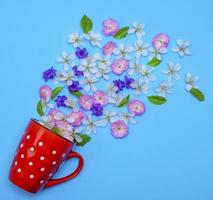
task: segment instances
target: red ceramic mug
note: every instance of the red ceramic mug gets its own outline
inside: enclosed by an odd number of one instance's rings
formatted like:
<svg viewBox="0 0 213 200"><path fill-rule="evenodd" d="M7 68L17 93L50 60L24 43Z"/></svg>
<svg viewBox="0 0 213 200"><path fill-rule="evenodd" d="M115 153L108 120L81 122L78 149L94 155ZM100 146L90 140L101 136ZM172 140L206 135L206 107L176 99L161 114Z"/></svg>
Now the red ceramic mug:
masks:
<svg viewBox="0 0 213 200"><path fill-rule="evenodd" d="M36 120L32 119L29 123L17 149L13 162L11 166L9 177L10 181L19 187L29 192L35 193L40 190L69 180L73 178L79 174L83 166L83 159L81 155L77 153L72 151L73 143L66 139L58 135L53 133L48 129L41 125ZM77 167L75 171L68 175L62 178L56 179L51 178L57 170L64 160L72 158L78 158L79 162Z"/></svg>

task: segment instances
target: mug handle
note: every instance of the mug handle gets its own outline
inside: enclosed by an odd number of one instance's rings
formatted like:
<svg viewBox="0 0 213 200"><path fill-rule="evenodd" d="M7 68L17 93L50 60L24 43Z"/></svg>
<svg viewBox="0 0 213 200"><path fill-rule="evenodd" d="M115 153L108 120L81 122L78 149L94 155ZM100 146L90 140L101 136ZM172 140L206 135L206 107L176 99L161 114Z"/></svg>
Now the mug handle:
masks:
<svg viewBox="0 0 213 200"><path fill-rule="evenodd" d="M82 169L84 161L82 156L76 152L72 151L68 154L67 160L73 158L78 158L79 160L79 162L77 168L70 174L64 177L56 179L50 179L47 184L46 184L44 188L45 188L45 189L58 184L65 182L75 177L79 174Z"/></svg>

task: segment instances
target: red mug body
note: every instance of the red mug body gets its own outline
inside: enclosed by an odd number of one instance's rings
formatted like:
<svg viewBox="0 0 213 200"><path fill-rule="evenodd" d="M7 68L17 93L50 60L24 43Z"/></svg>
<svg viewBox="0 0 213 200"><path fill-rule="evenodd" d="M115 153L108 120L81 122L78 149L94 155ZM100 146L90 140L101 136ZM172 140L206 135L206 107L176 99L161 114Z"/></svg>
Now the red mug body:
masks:
<svg viewBox="0 0 213 200"><path fill-rule="evenodd" d="M72 151L73 143L70 141L52 132L33 119L29 123L21 140L18 147L11 166L9 176L10 181L19 187L29 192L34 193L42 189L64 182L73 178L78 175L81 170L83 166L83 158L77 153ZM55 173L59 167L65 160L74 157L79 158L79 162L76 170L67 176L57 179L53 179L51 178Z"/></svg>

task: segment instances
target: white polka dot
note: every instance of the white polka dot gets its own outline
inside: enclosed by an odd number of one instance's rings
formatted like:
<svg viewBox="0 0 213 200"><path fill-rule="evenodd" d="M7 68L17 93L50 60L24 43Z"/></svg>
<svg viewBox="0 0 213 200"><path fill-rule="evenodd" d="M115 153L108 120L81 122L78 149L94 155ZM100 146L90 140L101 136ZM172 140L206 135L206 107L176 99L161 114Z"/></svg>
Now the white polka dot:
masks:
<svg viewBox="0 0 213 200"><path fill-rule="evenodd" d="M20 167L19 169L18 167L17 172L20 173L21 171Z"/></svg>
<svg viewBox="0 0 213 200"><path fill-rule="evenodd" d="M24 158L24 154L21 154L21 158Z"/></svg>
<svg viewBox="0 0 213 200"><path fill-rule="evenodd" d="M41 168L40 169L41 172L45 171L45 168L43 167Z"/></svg>
<svg viewBox="0 0 213 200"><path fill-rule="evenodd" d="M56 150L53 150L52 153L54 156L56 154Z"/></svg>
<svg viewBox="0 0 213 200"><path fill-rule="evenodd" d="M62 157L65 157L66 156L65 152L63 155L62 153Z"/></svg>
<svg viewBox="0 0 213 200"><path fill-rule="evenodd" d="M56 163L56 161L54 161L53 160L52 165L55 165Z"/></svg>
<svg viewBox="0 0 213 200"><path fill-rule="evenodd" d="M28 135L27 134L26 139L30 139L30 135Z"/></svg>
<svg viewBox="0 0 213 200"><path fill-rule="evenodd" d="M30 162L28 163L30 167L31 166L33 165L33 162Z"/></svg>
<svg viewBox="0 0 213 200"><path fill-rule="evenodd" d="M44 182L44 180L40 180L40 184L43 184Z"/></svg>
<svg viewBox="0 0 213 200"><path fill-rule="evenodd" d="M16 160L14 164L16 167L18 163Z"/></svg>
<svg viewBox="0 0 213 200"><path fill-rule="evenodd" d="M49 176L50 177L54 174L50 173Z"/></svg>
<svg viewBox="0 0 213 200"><path fill-rule="evenodd" d="M20 149L21 148L24 146L22 142L20 145Z"/></svg>
<svg viewBox="0 0 213 200"><path fill-rule="evenodd" d="M33 147L31 147L30 150L32 152L36 149Z"/></svg>
<svg viewBox="0 0 213 200"><path fill-rule="evenodd" d="M46 157L42 156L41 155L40 160L44 160L45 158Z"/></svg>
<svg viewBox="0 0 213 200"><path fill-rule="evenodd" d="M38 144L39 146L43 146L43 142L41 140Z"/></svg>
<svg viewBox="0 0 213 200"><path fill-rule="evenodd" d="M34 175L32 174L30 174L29 178L32 179L34 178Z"/></svg>

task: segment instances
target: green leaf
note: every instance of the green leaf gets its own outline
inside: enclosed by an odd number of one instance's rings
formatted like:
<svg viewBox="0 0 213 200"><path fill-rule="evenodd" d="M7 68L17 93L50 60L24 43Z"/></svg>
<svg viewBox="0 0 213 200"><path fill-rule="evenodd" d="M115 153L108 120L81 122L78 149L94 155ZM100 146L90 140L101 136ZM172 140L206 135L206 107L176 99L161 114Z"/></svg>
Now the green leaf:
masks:
<svg viewBox="0 0 213 200"><path fill-rule="evenodd" d="M60 86L58 87L57 87L53 90L51 98L53 100L64 88L64 86Z"/></svg>
<svg viewBox="0 0 213 200"><path fill-rule="evenodd" d="M149 101L153 104L157 105L161 105L165 103L167 101L164 97L158 96L149 96L147 97Z"/></svg>
<svg viewBox="0 0 213 200"><path fill-rule="evenodd" d="M79 146L83 146L91 140L91 137L85 134L79 134L79 135L82 139L83 140L79 143L76 142L76 145Z"/></svg>
<svg viewBox="0 0 213 200"><path fill-rule="evenodd" d="M129 27L127 26L124 27L118 30L114 36L115 39L120 39L125 38L128 34Z"/></svg>
<svg viewBox="0 0 213 200"><path fill-rule="evenodd" d="M42 105L41 100L37 103L37 112L40 116L44 116L44 113Z"/></svg>
<svg viewBox="0 0 213 200"><path fill-rule="evenodd" d="M200 90L196 88L192 88L189 92L196 98L200 101L204 101L205 100L205 96L204 95Z"/></svg>
<svg viewBox="0 0 213 200"><path fill-rule="evenodd" d="M58 127L53 127L51 130L52 132L58 135L62 136L61 131Z"/></svg>
<svg viewBox="0 0 213 200"><path fill-rule="evenodd" d="M125 97L117 107L123 107L127 105L128 104L130 99L130 95L129 95Z"/></svg>
<svg viewBox="0 0 213 200"><path fill-rule="evenodd" d="M150 67L155 67L159 65L161 62L162 61L154 57L152 60L147 63L147 65L152 66Z"/></svg>
<svg viewBox="0 0 213 200"><path fill-rule="evenodd" d="M74 92L70 92L71 94L79 98L79 97L83 95L81 92L82 91L78 91Z"/></svg>
<svg viewBox="0 0 213 200"><path fill-rule="evenodd" d="M81 24L82 31L85 33L87 33L92 30L93 24L93 23L90 18L85 15L81 18L80 24Z"/></svg>

